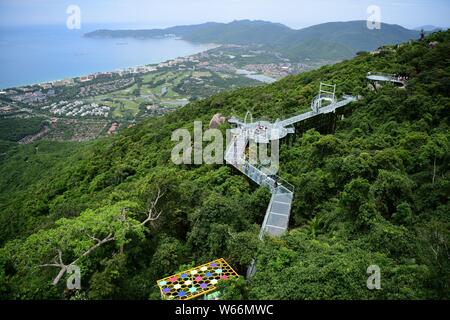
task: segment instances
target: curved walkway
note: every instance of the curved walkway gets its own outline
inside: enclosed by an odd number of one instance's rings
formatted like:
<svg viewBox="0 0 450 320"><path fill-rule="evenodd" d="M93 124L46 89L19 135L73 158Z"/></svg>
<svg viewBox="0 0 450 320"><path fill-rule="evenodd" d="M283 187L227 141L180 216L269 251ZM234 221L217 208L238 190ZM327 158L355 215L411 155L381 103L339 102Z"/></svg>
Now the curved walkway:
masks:
<svg viewBox="0 0 450 320"><path fill-rule="evenodd" d="M406 86L406 80L396 75L390 74L385 73L369 72L366 77L369 80L379 82L390 82L401 85L402 86Z"/></svg>
<svg viewBox="0 0 450 320"><path fill-rule="evenodd" d="M269 188L272 194L259 235L259 239L262 240L266 234L273 236L281 236L287 231L289 223L290 215L294 194L294 187L290 184L279 177L272 173L265 172L264 168L253 165L246 159L246 153L247 147L250 141L266 144L274 140L279 140L296 131L292 126L294 124L322 114L334 112L338 109L358 99L354 96L344 95L342 99L338 101L335 97L336 86L329 85L321 83L320 88L319 95L314 98L311 104L311 111L295 116L285 120L272 123L265 121L247 123L249 113L248 111L244 121L232 118L228 121L236 126L232 131L232 139L227 148L224 158L227 163L233 166L252 180L259 185ZM247 278L252 277L256 271L256 261L253 259L247 271ZM329 102L329 105L322 107L324 101ZM333 91L329 91L331 87Z"/></svg>
<svg viewBox="0 0 450 320"><path fill-rule="evenodd" d="M333 112L342 107L358 99L354 96L344 95L342 99L338 101L335 97L335 91L336 87L321 83L319 95L314 98L311 105L312 111L307 112L290 118L285 120L272 123L265 121L247 123L248 114L243 122L236 118L232 118L228 121L237 126L232 131L232 138L231 142L228 146L224 158L226 163L233 166L252 180L259 185L269 188L272 194L271 200L266 213L259 237L262 240L265 234L273 236L280 236L287 231L289 222L291 208L294 195L294 187L280 177L269 172L265 171L263 167L252 165L246 158L246 154L247 147L250 141L266 144L274 140L279 140L291 133L295 132L293 124L303 121L321 114L325 114ZM322 101L328 101L330 104L322 108ZM333 88L333 91L325 91L325 88Z"/></svg>

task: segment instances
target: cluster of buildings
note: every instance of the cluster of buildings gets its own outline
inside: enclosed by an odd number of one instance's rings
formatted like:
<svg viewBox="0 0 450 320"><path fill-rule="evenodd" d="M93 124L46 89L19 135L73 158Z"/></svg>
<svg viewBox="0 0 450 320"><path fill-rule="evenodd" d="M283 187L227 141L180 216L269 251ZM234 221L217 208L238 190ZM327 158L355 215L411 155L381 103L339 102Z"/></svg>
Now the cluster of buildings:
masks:
<svg viewBox="0 0 450 320"><path fill-rule="evenodd" d="M14 108L10 106L4 106L0 104L0 115L4 114L8 114L12 112L13 110L14 112Z"/></svg>
<svg viewBox="0 0 450 320"><path fill-rule="evenodd" d="M34 91L22 90L26 92L24 92L11 95L9 98L14 101L31 105L36 105L44 103L50 98L55 96L55 91L52 89L45 92L38 90Z"/></svg>
<svg viewBox="0 0 450 320"><path fill-rule="evenodd" d="M171 60L165 62L159 63L155 69L156 70L159 68L165 68L183 65L186 67L184 64L191 63L200 63L199 57L200 59L201 55L202 54L197 54L199 55L193 55L185 57L181 57Z"/></svg>
<svg viewBox="0 0 450 320"><path fill-rule="evenodd" d="M84 76L78 78L78 82L82 83L91 81L98 78L103 78L112 77L115 75L122 77L122 76L131 75L143 74L155 71L158 70L153 66L139 66L137 67L132 67L124 69L120 69L116 71L112 72L99 72Z"/></svg>
<svg viewBox="0 0 450 320"><path fill-rule="evenodd" d="M121 76L137 74L143 74L155 71L158 69L153 66L140 66L138 67L134 67L123 69L118 70L114 72L99 72L88 75L83 76L73 79L75 78L68 79L58 80L50 82L38 84L38 86L45 90L60 87L72 86L77 83L84 83L100 78L111 78L115 75ZM21 89L27 89L25 87Z"/></svg>
<svg viewBox="0 0 450 320"><path fill-rule="evenodd" d="M75 84L75 80L73 79L66 79L62 80L59 80L48 83L40 84L42 85L39 85L45 89L49 89L53 87L61 87L70 86Z"/></svg>
<svg viewBox="0 0 450 320"><path fill-rule="evenodd" d="M270 63L268 64L253 64L245 65L243 69L250 71L260 73L274 77L279 78L287 76L293 74L298 74L302 66L297 64L285 63L276 64L274 63Z"/></svg>
<svg viewBox="0 0 450 320"><path fill-rule="evenodd" d="M18 88L8 89L0 93L15 102L21 103L40 108L56 116L79 117L86 117L90 116L108 118L112 109L107 106L101 106L95 103L82 102L82 98L103 95L129 87L136 83L135 75L139 75L157 71L164 68L176 68L180 70L189 70L196 71L201 69L219 73L224 77L236 75L241 67L229 60L238 60L237 56L244 57L248 51L237 50L236 55L225 54L221 48L218 54L211 50L185 57L181 57L151 66L141 66L118 70L111 72L100 72L72 79L61 80ZM284 62L280 63L256 64L249 64L242 67L251 74L262 74L275 78L279 78L300 72L302 65ZM215 83L211 80L207 80L203 77L193 73L182 83L182 87L187 87L186 91L198 91L197 86L203 90L207 87L214 87ZM164 107L155 105L147 106L147 112L157 114L166 112ZM73 90L66 96L64 87L76 86L78 91L77 96L73 98ZM161 88L161 96L167 95L168 91L167 85ZM1 113L9 112L11 107L2 105ZM245 46L233 45L221 46L227 48L246 48ZM65 100L52 103L57 96ZM265 53L262 51L251 51L252 54ZM219 58L224 55L229 58L225 60ZM102 79L99 81L93 80Z"/></svg>
<svg viewBox="0 0 450 320"><path fill-rule="evenodd" d="M208 69L214 72L229 73L235 73L238 68L234 64L230 63L217 61L212 63L211 58L216 58L222 56L223 52L221 50L219 55L208 52L203 52L193 55L187 57L183 57L164 62L157 65L158 68L178 67L181 71L189 63L194 65L193 70L195 67ZM303 66L302 64L294 64L286 61L282 63L256 64L249 64L243 67L244 69L255 73L259 73L276 78L281 78L293 74L299 73ZM255 51L251 53L258 54L265 53L264 51L259 50ZM240 57L251 57L255 55L243 55ZM240 48L244 46L228 46L235 48ZM233 59L237 57L228 55L227 56Z"/></svg>
<svg viewBox="0 0 450 320"><path fill-rule="evenodd" d="M166 112L167 114L167 108L164 107L156 104L154 104L146 107L147 112L153 115L164 115Z"/></svg>
<svg viewBox="0 0 450 320"><path fill-rule="evenodd" d="M135 82L134 78L129 78L127 79L122 79L114 81L106 82L102 82L89 85L80 87L79 95L82 97L90 96L94 96L104 94L122 89L123 88L133 85Z"/></svg>
<svg viewBox="0 0 450 320"><path fill-rule="evenodd" d="M236 71L236 67L233 66L233 65L225 63L221 63L217 64L211 65L206 65L205 68L212 71L216 72L235 73Z"/></svg>
<svg viewBox="0 0 450 320"><path fill-rule="evenodd" d="M140 66L138 67L133 67L125 69L122 69L112 73L113 75L114 73L120 76L131 75L143 74L156 71L157 69L156 67L152 66Z"/></svg>
<svg viewBox="0 0 450 320"><path fill-rule="evenodd" d="M87 117L87 116L108 118L110 111L110 107L106 106L101 106L95 103L85 104L82 100L70 101L72 102L65 101L61 101L42 108L43 110L47 110L54 115L58 116L77 117Z"/></svg>

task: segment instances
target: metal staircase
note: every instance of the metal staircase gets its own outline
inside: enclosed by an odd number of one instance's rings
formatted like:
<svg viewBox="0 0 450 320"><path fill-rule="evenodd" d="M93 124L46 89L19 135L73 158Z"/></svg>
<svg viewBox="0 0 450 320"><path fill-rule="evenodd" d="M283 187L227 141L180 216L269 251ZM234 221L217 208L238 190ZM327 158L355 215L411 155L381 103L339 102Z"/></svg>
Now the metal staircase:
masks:
<svg viewBox="0 0 450 320"><path fill-rule="evenodd" d="M272 236L281 236L287 231L288 227L291 209L293 198L293 192L288 189L282 185L276 187L272 194L271 200L267 210L263 224L259 236L261 241L266 233Z"/></svg>
<svg viewBox="0 0 450 320"><path fill-rule="evenodd" d="M271 191L272 196L260 233L260 240L267 234L274 236L279 236L286 232L288 227L291 206L293 198L293 186L288 183L276 175L268 175L245 159L245 151L248 144L248 138L244 132L234 136L225 153L225 161L237 169L244 174L254 182L261 186L267 187Z"/></svg>

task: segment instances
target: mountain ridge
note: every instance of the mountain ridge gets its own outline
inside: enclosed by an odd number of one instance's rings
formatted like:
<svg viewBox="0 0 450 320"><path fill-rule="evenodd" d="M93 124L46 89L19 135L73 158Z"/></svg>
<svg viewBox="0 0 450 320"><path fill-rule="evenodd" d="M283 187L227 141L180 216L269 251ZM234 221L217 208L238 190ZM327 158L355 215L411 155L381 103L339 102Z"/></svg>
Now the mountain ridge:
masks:
<svg viewBox="0 0 450 320"><path fill-rule="evenodd" d="M442 30L444 30L444 28L438 26L430 25L424 25L414 28L413 30L419 31L424 30L426 32L434 32Z"/></svg>
<svg viewBox="0 0 450 320"><path fill-rule="evenodd" d="M294 60L305 58L331 60L337 61L352 57L359 51L372 51L381 46L408 41L419 37L420 32L407 29L399 25L382 23L381 29L369 30L365 21L330 22L295 30L282 24L259 20L236 20L229 23L222 23L210 22L202 24L186 26L177 26L165 29L135 30L98 30L85 34L86 37L96 38L113 37L111 38L133 37L145 39L170 35L177 36L187 41L205 43L248 45L256 45L265 46L285 54L289 59Z"/></svg>

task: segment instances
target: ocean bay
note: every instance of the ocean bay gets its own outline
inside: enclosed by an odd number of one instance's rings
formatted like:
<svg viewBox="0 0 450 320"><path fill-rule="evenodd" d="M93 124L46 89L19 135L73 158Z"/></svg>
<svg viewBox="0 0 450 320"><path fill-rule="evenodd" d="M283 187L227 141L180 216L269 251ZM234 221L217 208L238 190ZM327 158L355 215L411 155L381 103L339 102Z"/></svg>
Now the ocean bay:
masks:
<svg viewBox="0 0 450 320"><path fill-rule="evenodd" d="M62 26L54 26L50 27L42 27L0 28L0 89L8 88L81 76L96 72L103 72L161 62L179 57L199 53L212 47L208 45L192 43L172 38L150 39L95 39L83 37L84 33L90 31L86 29L76 30L70 30Z"/></svg>

